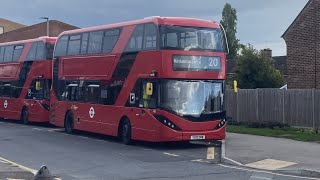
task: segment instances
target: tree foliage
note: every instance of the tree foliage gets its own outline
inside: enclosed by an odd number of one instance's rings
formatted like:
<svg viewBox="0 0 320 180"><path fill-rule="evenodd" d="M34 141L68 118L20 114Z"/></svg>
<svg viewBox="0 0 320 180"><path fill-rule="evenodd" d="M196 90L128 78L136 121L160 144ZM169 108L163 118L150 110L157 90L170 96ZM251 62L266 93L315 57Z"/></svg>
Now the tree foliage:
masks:
<svg viewBox="0 0 320 180"><path fill-rule="evenodd" d="M261 51L256 50L250 45L246 46L241 46L241 53L238 57L237 61L236 74L236 78L238 82L238 87L243 89L264 88L278 88L283 86L284 82L283 78L280 72L273 67L271 60L266 58Z"/></svg>
<svg viewBox="0 0 320 180"><path fill-rule="evenodd" d="M226 3L222 12L222 20L220 21L221 25L225 28L226 34L228 40L228 44L230 51L228 55L227 54L227 59L233 60L236 59L237 54L239 47L239 41L236 37L237 29L237 12L235 8L231 8L233 7L228 3Z"/></svg>

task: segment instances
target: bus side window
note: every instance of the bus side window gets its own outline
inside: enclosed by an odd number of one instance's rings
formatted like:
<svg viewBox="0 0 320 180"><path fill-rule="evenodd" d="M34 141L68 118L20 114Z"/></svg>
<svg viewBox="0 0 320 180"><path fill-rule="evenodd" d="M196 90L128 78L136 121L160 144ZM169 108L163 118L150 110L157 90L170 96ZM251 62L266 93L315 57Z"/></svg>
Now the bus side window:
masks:
<svg viewBox="0 0 320 180"><path fill-rule="evenodd" d="M55 54L54 56L56 57L59 56L66 56L67 50L68 36L62 36L58 41L56 45Z"/></svg>
<svg viewBox="0 0 320 180"><path fill-rule="evenodd" d="M99 82L88 82L86 88L86 92L87 102L91 103L95 103L99 104L100 102L101 91L100 90L100 86Z"/></svg>
<svg viewBox="0 0 320 180"><path fill-rule="evenodd" d="M41 42L37 42L37 49L36 56L35 60L45 60L46 56L45 58L45 43Z"/></svg>
<svg viewBox="0 0 320 180"><path fill-rule="evenodd" d="M26 60L28 61L32 61L36 59L37 46L37 42L34 42L31 47L28 53Z"/></svg>
<svg viewBox="0 0 320 180"><path fill-rule="evenodd" d="M13 54L13 50L14 46L7 46L5 47L4 56L4 62L12 62Z"/></svg>
<svg viewBox="0 0 320 180"><path fill-rule="evenodd" d="M134 31L126 47L125 52L131 52L138 51L142 50L143 42L143 35L144 25L142 24L136 26Z"/></svg>
<svg viewBox="0 0 320 180"><path fill-rule="evenodd" d="M144 37L144 50L152 50L157 48L157 29L155 24L149 23L150 24L145 24Z"/></svg>
<svg viewBox="0 0 320 180"><path fill-rule="evenodd" d="M103 31L93 31L95 32L90 32L89 39L88 54L98 54L102 52L102 43L103 35Z"/></svg>
<svg viewBox="0 0 320 180"><path fill-rule="evenodd" d="M4 97L11 97L12 92L12 88L10 83L4 83L3 86L3 92L2 92Z"/></svg>

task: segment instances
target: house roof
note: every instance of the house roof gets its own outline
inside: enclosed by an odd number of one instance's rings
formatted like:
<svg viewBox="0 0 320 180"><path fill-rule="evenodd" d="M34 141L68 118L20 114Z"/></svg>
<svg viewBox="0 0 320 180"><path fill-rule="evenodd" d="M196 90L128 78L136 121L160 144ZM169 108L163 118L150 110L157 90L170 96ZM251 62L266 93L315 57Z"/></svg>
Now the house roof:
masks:
<svg viewBox="0 0 320 180"><path fill-rule="evenodd" d="M300 12L293 22L291 24L286 30L281 37L283 38L288 32L294 24L298 21L301 16L301 15L307 8L311 3L313 0L309 0L302 10Z"/></svg>
<svg viewBox="0 0 320 180"><path fill-rule="evenodd" d="M271 57L273 58L273 63L275 68L280 71L283 75L287 75L287 56L275 56Z"/></svg>
<svg viewBox="0 0 320 180"><path fill-rule="evenodd" d="M15 22L2 18L0 18L0 22L5 23L12 24L18 26L25 27L26 25Z"/></svg>

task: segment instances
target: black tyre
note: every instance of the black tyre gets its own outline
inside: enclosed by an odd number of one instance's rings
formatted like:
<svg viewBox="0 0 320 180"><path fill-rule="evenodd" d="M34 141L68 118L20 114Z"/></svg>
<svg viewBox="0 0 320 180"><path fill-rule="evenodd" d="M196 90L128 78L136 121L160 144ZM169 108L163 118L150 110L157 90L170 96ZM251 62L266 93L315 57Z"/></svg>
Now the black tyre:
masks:
<svg viewBox="0 0 320 180"><path fill-rule="evenodd" d="M26 125L29 124L29 118L28 120L29 116L29 112L27 108L26 107L22 109L21 116L21 122Z"/></svg>
<svg viewBox="0 0 320 180"><path fill-rule="evenodd" d="M128 119L124 119L124 121L123 119L120 125L120 129L119 136L123 143L127 145L131 144L132 143L131 134L131 124L129 120Z"/></svg>
<svg viewBox="0 0 320 180"><path fill-rule="evenodd" d="M65 124L64 122L65 132L68 134L72 134L74 130L74 121L73 114L70 112L68 112L65 117Z"/></svg>

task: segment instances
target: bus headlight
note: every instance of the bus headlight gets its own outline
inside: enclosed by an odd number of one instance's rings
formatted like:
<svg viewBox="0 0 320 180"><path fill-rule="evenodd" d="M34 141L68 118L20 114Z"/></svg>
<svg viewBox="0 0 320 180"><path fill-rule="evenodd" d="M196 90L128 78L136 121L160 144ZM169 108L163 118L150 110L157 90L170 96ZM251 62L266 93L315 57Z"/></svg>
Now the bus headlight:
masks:
<svg viewBox="0 0 320 180"><path fill-rule="evenodd" d="M176 130L181 130L181 129L167 118L161 115L155 115L156 119L161 123L170 128Z"/></svg>
<svg viewBox="0 0 320 180"><path fill-rule="evenodd" d="M227 119L222 119L215 128L215 129L219 129L225 125L227 121L225 120Z"/></svg>

